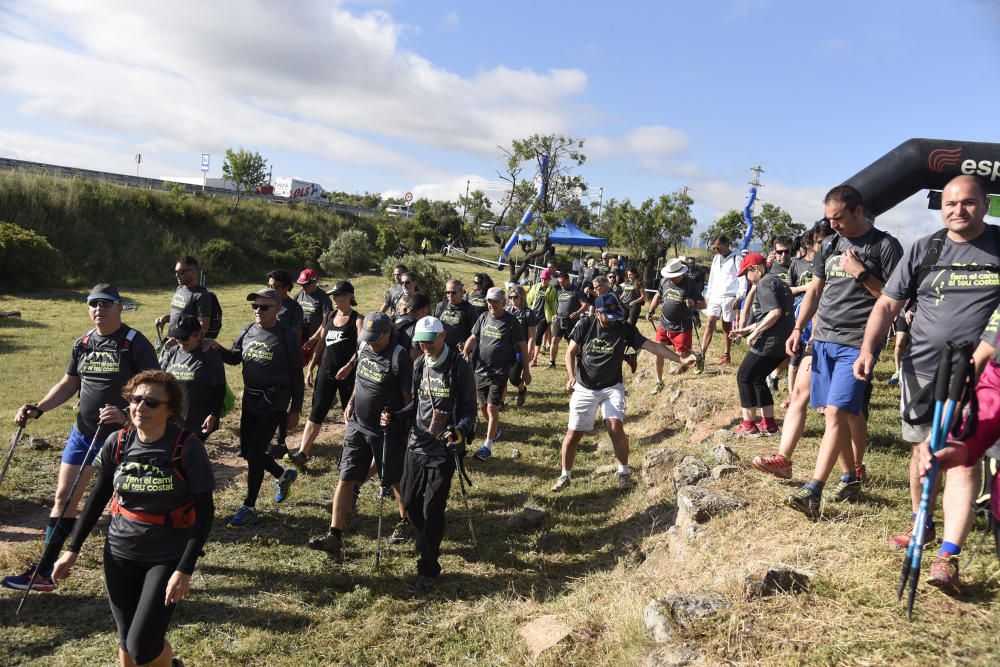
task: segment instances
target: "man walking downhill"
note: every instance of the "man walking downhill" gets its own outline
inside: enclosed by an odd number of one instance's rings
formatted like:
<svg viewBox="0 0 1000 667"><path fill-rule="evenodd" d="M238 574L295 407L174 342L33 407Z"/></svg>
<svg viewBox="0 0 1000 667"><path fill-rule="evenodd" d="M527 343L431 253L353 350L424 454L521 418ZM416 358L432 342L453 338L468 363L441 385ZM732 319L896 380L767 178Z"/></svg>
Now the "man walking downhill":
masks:
<svg viewBox="0 0 1000 667"><path fill-rule="evenodd" d="M301 347L304 366L308 364L315 348L320 341L319 333L326 319L333 312L333 305L329 295L323 290L318 287L318 277L315 271L311 269L304 269L296 281L301 288L294 298L301 308L303 314L302 333L301 337L302 343Z"/></svg>
<svg viewBox="0 0 1000 667"><path fill-rule="evenodd" d="M1000 299L1000 228L984 223L989 204L984 186L972 176L960 176L951 180L943 190L941 212L944 228L917 241L909 250L888 281L868 320L860 354L854 365L855 376L860 379L870 378L880 348L890 324L911 299L916 298L916 309L910 328L910 344L900 359L901 390L901 410L916 415L934 405L931 394L918 395L921 389L933 381L941 351L948 342L976 342L984 331ZM942 547L932 565L929 583L951 590L958 588L958 557L973 522L972 500L979 487L978 466L960 465L949 470L943 496L944 527ZM908 530L890 539L892 545L902 548L908 547L922 490L916 447L930 436L930 423L912 425L902 420L902 439L912 445L909 474L913 515ZM940 249L932 266L923 267L931 247ZM933 541L936 531L931 522L925 530L925 542ZM986 359L984 355L976 371L981 371Z"/></svg>
<svg viewBox="0 0 1000 667"><path fill-rule="evenodd" d="M731 249L729 237L720 234L713 242L713 249L716 254L713 258L709 274L705 313L707 321L701 344L702 357L706 356L714 334L716 322L722 321L724 352L720 359L720 364L731 364L731 342L729 335L737 315L736 297L739 283L738 273L740 262L739 253Z"/></svg>
<svg viewBox="0 0 1000 667"><path fill-rule="evenodd" d="M415 585L418 592L425 593L432 590L441 571L439 560L441 543L445 529L445 511L457 460L461 461L467 442L472 435L476 419L475 382L473 372L458 350L446 344L443 324L437 318L425 317L416 324L414 338L424 354L415 361L410 403L398 412L384 411L381 419L384 426L396 421L407 423L414 420L409 436L401 486L402 499L408 519L415 529L416 544L419 555Z"/></svg>
<svg viewBox="0 0 1000 667"><path fill-rule="evenodd" d="M463 357L473 365L475 373L478 404L487 423L487 432L483 444L474 455L477 460L486 462L492 455L492 447L500 432L500 407L504 400L510 370L516 362L516 356L519 352L523 360L528 357L528 348L522 328L515 315L506 310L506 295L502 287L493 287L488 290L486 298L488 310L477 321L462 351ZM522 380L526 385L531 383L531 371L527 367L522 370Z"/></svg>
<svg viewBox="0 0 1000 667"><path fill-rule="evenodd" d="M862 408L869 381L855 378L852 367L859 355L867 319L889 276L902 256L902 248L896 239L875 227L866 217L861 194L851 186L841 185L830 190L824 199L824 212L836 234L823 244L814 261L814 275L801 305L795 327L786 342L786 352L792 357L801 345L801 329L816 315L813 333L813 366L810 391L812 408L824 408L825 429L812 479L799 491L787 497L785 504L815 519L819 515L822 492L828 477L839 457L842 472L839 482L829 496L834 501L856 500L859 496L866 438L854 438L858 452L852 449L852 434L867 428Z"/></svg>
<svg viewBox="0 0 1000 667"><path fill-rule="evenodd" d="M555 368L560 340L564 337L568 337L578 320L589 307L583 292L572 285L569 274L562 272L557 275L558 283L556 287L556 300L557 304L556 313L552 323L552 338L548 368Z"/></svg>
<svg viewBox="0 0 1000 667"><path fill-rule="evenodd" d="M626 312L615 295L608 293L595 299L595 314L581 319L573 329L565 357L568 378L566 388L571 393L568 426L561 448L562 471L552 488L553 492L562 491L570 485L572 470L578 446L584 434L593 430L597 409L601 409L618 465L616 477L618 488L625 490L632 488L631 471L628 465L629 451L628 437L624 429L624 419L626 407L622 368L626 348L646 350L660 357L688 365L695 363L696 357L690 354L683 358L663 345L647 340L636 327L625 321Z"/></svg>
<svg viewBox="0 0 1000 667"><path fill-rule="evenodd" d="M669 259L661 271L661 282L659 290L652 300L647 317L649 321L653 320L657 306L662 304L660 317L656 331L656 343L671 344L679 357L687 356L693 346L693 329L696 310L705 308L705 303L699 290L688 274L688 266L679 258ZM656 382L650 393L657 394L664 388L663 375L664 357L658 355L655 361ZM672 371L680 371L683 367L672 367Z"/></svg>

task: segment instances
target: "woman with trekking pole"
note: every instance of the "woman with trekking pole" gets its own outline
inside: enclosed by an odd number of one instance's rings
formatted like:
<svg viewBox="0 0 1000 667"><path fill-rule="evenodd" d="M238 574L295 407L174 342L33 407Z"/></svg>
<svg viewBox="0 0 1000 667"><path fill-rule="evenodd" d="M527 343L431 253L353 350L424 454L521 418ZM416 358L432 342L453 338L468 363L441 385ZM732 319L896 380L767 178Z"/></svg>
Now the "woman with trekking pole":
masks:
<svg viewBox="0 0 1000 667"><path fill-rule="evenodd" d="M210 532L214 515L213 491L215 486L211 465L202 441L180 425L182 393L179 383L168 373L153 370L140 373L129 381L122 394L128 402L132 426L113 432L104 442L95 464L100 473L66 549L53 568L53 580L69 578L84 542L110 501L111 515L103 557L107 593L119 635L119 664L125 667L137 665L167 666L178 663L165 636L175 605L189 596L191 575Z"/></svg>

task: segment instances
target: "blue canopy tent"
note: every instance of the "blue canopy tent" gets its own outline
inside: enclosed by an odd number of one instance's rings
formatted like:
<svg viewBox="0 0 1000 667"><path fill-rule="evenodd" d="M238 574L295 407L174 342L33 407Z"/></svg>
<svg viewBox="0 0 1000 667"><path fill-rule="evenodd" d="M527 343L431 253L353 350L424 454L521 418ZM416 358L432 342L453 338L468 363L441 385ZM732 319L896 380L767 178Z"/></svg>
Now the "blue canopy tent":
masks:
<svg viewBox="0 0 1000 667"><path fill-rule="evenodd" d="M548 239L552 244L557 244L575 246L600 247L606 247L608 244L607 239L598 237L592 236L582 231L566 218L549 234Z"/></svg>

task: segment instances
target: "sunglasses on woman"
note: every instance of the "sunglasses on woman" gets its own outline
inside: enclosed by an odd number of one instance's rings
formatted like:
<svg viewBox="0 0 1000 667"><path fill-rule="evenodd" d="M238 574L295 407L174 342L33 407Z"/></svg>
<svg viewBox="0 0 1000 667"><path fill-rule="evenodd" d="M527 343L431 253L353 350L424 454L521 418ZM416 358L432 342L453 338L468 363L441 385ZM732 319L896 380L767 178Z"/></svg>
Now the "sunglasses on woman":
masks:
<svg viewBox="0 0 1000 667"><path fill-rule="evenodd" d="M129 398L129 402L133 405L138 406L143 403L151 409L156 409L162 405L166 404L165 400L153 398L154 397L139 395L131 395Z"/></svg>

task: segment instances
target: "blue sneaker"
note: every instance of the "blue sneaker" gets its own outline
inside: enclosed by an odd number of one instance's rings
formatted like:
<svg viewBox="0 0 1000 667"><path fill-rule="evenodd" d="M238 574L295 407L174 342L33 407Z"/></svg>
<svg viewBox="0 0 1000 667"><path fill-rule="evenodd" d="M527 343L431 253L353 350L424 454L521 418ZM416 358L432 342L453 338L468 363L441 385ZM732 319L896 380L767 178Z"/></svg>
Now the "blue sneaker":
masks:
<svg viewBox="0 0 1000 667"><path fill-rule="evenodd" d="M492 452L490 448L485 445L483 445L473 454L473 458L479 461L486 461L492 456Z"/></svg>
<svg viewBox="0 0 1000 667"><path fill-rule="evenodd" d="M241 506L227 522L227 527L241 527L255 523L259 520L259 514L255 508L245 506Z"/></svg>
<svg viewBox="0 0 1000 667"><path fill-rule="evenodd" d="M6 588L18 590L26 590L29 586L30 581L35 569L35 565L30 565L22 574L18 575L5 576L0 581L0 585ZM40 592L52 592L56 587L50 575L40 572L35 577L34 584L31 586L32 590Z"/></svg>
<svg viewBox="0 0 1000 667"><path fill-rule="evenodd" d="M899 377L898 373L894 373L887 381L887 384L891 386L895 386L899 384Z"/></svg>
<svg viewBox="0 0 1000 667"><path fill-rule="evenodd" d="M281 476L275 480L276 491L274 499L275 503L280 503L287 499L290 493L291 484L297 479L298 473L295 468L286 468Z"/></svg>

